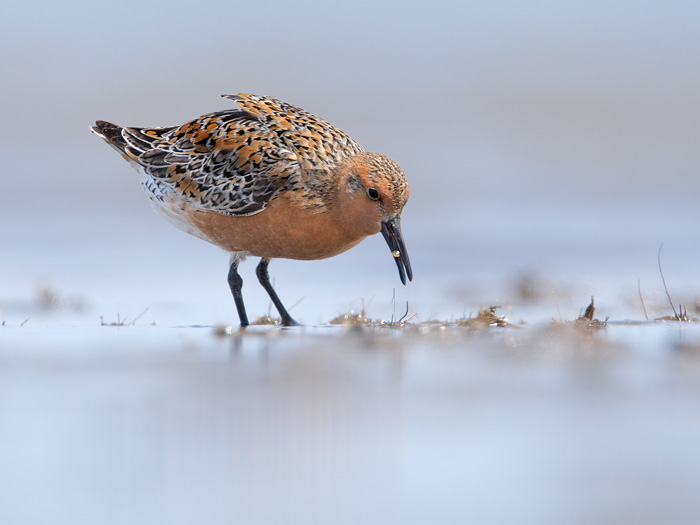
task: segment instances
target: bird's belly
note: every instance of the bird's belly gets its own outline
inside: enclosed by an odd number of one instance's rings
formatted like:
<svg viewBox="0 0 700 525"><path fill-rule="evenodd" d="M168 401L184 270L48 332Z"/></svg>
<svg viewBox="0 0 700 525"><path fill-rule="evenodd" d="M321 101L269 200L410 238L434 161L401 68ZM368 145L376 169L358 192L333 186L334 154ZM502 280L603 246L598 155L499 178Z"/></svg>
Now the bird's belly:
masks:
<svg viewBox="0 0 700 525"><path fill-rule="evenodd" d="M180 229L210 242L230 252L247 252L253 256L305 260L313 260L331 257L341 253L356 245L368 235L364 232L353 232L351 228L344 227L344 221L328 211L302 209L292 205L287 201L283 200L275 202L259 213L248 216L229 216L187 207L178 207L178 221L173 221ZM173 216L172 208L164 215Z"/></svg>

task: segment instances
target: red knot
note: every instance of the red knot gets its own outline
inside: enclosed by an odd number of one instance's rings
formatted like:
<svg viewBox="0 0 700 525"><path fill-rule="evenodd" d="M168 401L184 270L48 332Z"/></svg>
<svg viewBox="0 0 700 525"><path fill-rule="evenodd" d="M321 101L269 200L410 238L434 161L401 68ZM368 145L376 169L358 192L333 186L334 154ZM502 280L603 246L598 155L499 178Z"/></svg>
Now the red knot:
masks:
<svg viewBox="0 0 700 525"><path fill-rule="evenodd" d="M237 103L238 108L210 113L175 127L124 127L98 120L92 130L114 148L143 175L142 184L156 209L178 228L231 252L228 280L242 327L249 324L242 296L242 282L237 265L248 255L261 257L256 274L278 311L284 326L298 324L288 313L270 283L268 264L272 258L315 260L334 256L351 248L370 235L382 232L396 263L402 283L412 279L412 270L400 229L400 216L409 196L409 186L401 167L384 155L366 152L350 137L327 122L293 105L265 96L240 94L223 96Z"/></svg>

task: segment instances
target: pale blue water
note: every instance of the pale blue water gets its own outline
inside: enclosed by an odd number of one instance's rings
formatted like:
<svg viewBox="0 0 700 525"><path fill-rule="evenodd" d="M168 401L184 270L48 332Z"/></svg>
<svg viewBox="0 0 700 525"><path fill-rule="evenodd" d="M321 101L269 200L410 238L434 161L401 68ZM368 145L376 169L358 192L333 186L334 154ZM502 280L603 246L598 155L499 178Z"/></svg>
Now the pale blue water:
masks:
<svg viewBox="0 0 700 525"><path fill-rule="evenodd" d="M0 100L0 323L0 473L2 522L243 522L273 523L652 522L697 522L697 328L693 325L613 325L589 340L547 331L550 321L576 318L594 294L599 319L644 321L639 285L650 319L670 313L656 263L662 241L664 274L673 299L697 314L700 137L699 6L694 2L521 3L329 4L140 3L115 5L76 2L7 5L0 20L4 80ZM217 95L239 90L274 95L320 115L352 135L368 150L384 152L404 167L413 189L402 223L416 279L402 287L388 249L379 236L332 260L312 262L273 261L270 270L279 293L295 317L314 328L351 309L381 320L403 314L407 300L415 321L456 319L490 305L528 328L482 337L435 331L366 339L326 327L248 336L240 343L213 335L213 327L237 322L226 279L227 255L176 230L151 211L133 170L87 129L97 117L123 124L170 125L231 105ZM267 314L269 303L248 260L243 268L244 294L251 317ZM537 298L525 301L518 292L523 274L532 276ZM100 327L126 317L128 323L146 309L133 327Z"/></svg>
<svg viewBox="0 0 700 525"><path fill-rule="evenodd" d="M696 326L610 326L605 333L584 335L542 327L470 335L455 329L418 332L379 330L354 333L339 327L316 329L254 329L243 338L215 336L211 328L173 328L151 327L33 328L3 327L0 353L3 517L5 522L68 522L134 523L159 522L358 523L406 523L482 521L559 523L624 522L690 522L697 516L698 456L694 453L700 433L697 411L700 334Z"/></svg>

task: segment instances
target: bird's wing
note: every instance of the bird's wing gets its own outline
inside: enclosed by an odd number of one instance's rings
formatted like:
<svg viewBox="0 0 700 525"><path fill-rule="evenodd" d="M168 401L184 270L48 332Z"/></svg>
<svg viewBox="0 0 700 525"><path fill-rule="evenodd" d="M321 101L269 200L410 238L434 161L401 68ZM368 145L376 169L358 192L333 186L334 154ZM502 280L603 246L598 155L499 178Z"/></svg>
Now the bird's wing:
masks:
<svg viewBox="0 0 700 525"><path fill-rule="evenodd" d="M303 171L308 173L333 167L349 156L363 152L362 148L350 137L326 121L300 108L270 97L248 94L222 95L236 102L243 110L263 124L277 136L285 147L296 153Z"/></svg>
<svg viewBox="0 0 700 525"><path fill-rule="evenodd" d="M272 98L245 94L224 96L237 102L239 109L210 113L178 127L158 128L122 127L99 121L94 130L152 179L151 184L156 191L173 192L195 207L228 215L251 215L262 211L268 203L282 193L306 206L322 205L323 176L345 158L363 150L352 139L326 122L300 109Z"/></svg>

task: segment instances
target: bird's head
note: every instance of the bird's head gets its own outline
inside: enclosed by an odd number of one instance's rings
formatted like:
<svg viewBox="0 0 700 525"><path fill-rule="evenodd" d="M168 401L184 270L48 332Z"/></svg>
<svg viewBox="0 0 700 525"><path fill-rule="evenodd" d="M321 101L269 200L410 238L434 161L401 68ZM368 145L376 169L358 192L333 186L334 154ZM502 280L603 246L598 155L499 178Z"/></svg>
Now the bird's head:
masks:
<svg viewBox="0 0 700 525"><path fill-rule="evenodd" d="M348 160L344 172L344 182L341 190L345 193L343 197L348 203L348 211L354 227L362 230L365 235L372 235L381 231L395 259L402 283L406 285L406 277L412 281L412 270L400 228L400 215L409 197L409 185L402 170L394 161L383 155L375 153L361 153Z"/></svg>

